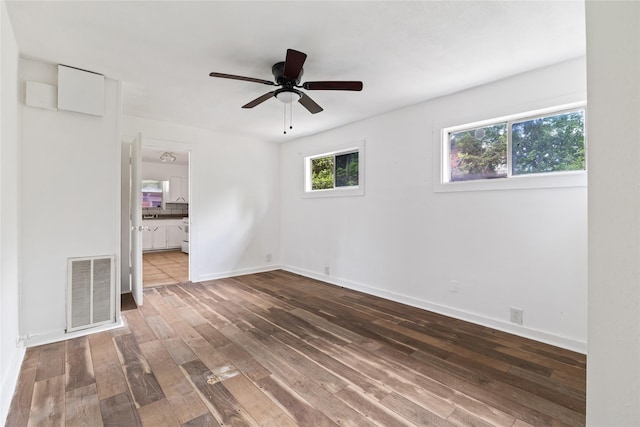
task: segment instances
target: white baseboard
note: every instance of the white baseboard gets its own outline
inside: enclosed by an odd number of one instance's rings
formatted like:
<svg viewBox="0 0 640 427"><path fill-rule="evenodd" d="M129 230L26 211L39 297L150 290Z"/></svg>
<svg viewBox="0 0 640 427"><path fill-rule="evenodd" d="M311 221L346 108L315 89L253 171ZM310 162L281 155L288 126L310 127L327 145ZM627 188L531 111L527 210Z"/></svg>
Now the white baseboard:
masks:
<svg viewBox="0 0 640 427"><path fill-rule="evenodd" d="M29 347L40 345L48 344L91 334L119 328L125 326L121 318L117 321L106 325L74 331L75 332L66 333L63 331L53 331L34 335L25 341L26 346Z"/></svg>
<svg viewBox="0 0 640 427"><path fill-rule="evenodd" d="M0 425L5 425L6 420L17 383L21 367L25 353L25 347L21 344L20 344L13 356L13 357L6 372L6 377L2 378L2 383L0 391L1 400L0 403Z"/></svg>
<svg viewBox="0 0 640 427"><path fill-rule="evenodd" d="M206 281L226 278L250 274L252 274L278 270L284 268L280 265L276 265L270 264L268 265L251 268L234 270L223 272L201 275L191 281L195 282L201 282Z"/></svg>
<svg viewBox="0 0 640 427"><path fill-rule="evenodd" d="M548 332L513 324L505 321L458 309L373 287L348 280L325 275L291 266L281 266L283 270L321 281L405 304L476 324L488 327L515 335L585 354L587 353L587 343Z"/></svg>

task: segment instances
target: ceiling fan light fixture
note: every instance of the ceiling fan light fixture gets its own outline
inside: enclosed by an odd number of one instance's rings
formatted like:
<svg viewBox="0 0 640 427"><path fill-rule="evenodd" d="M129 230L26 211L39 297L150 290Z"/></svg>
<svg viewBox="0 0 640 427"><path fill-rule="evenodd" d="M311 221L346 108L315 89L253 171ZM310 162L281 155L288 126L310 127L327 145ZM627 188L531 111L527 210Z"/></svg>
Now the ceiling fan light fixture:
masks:
<svg viewBox="0 0 640 427"><path fill-rule="evenodd" d="M283 90L281 91L277 91L275 95L277 99L285 104L290 104L294 102L296 102L301 98L301 94L300 93L296 91Z"/></svg>

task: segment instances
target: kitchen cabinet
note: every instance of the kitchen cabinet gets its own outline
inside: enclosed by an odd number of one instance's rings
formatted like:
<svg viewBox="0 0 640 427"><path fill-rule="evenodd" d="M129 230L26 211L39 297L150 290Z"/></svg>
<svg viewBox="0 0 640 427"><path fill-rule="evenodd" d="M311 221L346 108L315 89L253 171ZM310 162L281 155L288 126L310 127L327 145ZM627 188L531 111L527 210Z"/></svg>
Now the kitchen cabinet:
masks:
<svg viewBox="0 0 640 427"><path fill-rule="evenodd" d="M155 219L153 220L143 220L142 224L144 228L142 233L143 235L143 251L170 249L178 249L182 247L182 242L185 236L184 229L184 225L181 219Z"/></svg>
<svg viewBox="0 0 640 427"><path fill-rule="evenodd" d="M166 244L167 248L181 248L184 238L185 234L183 230L183 225L168 225L166 228L167 242Z"/></svg>
<svg viewBox="0 0 640 427"><path fill-rule="evenodd" d="M173 203L189 203L188 179L187 177L175 176L171 176L169 182L169 198L168 202Z"/></svg>
<svg viewBox="0 0 640 427"><path fill-rule="evenodd" d="M167 239L166 235L167 231L167 227L163 225L147 225L143 231L143 250L148 250L167 249Z"/></svg>

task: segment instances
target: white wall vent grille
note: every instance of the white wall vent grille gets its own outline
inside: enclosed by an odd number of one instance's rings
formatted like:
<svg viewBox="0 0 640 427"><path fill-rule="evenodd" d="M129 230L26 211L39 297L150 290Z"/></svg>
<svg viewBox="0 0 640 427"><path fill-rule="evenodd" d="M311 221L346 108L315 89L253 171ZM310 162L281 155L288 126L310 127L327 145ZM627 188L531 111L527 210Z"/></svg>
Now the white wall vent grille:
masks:
<svg viewBox="0 0 640 427"><path fill-rule="evenodd" d="M115 322L115 256L110 256L96 257L68 258L68 267L67 308L67 332L73 331Z"/></svg>

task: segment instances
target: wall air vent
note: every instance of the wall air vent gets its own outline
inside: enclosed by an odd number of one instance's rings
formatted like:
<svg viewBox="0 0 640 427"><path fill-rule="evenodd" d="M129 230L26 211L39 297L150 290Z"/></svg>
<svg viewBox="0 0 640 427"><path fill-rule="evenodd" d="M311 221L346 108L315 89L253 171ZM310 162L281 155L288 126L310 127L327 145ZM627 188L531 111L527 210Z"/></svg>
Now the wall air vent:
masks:
<svg viewBox="0 0 640 427"><path fill-rule="evenodd" d="M94 257L68 258L67 313L67 333L78 330L115 322L115 256L110 256Z"/></svg>

